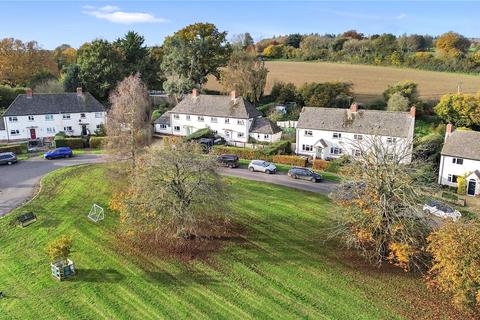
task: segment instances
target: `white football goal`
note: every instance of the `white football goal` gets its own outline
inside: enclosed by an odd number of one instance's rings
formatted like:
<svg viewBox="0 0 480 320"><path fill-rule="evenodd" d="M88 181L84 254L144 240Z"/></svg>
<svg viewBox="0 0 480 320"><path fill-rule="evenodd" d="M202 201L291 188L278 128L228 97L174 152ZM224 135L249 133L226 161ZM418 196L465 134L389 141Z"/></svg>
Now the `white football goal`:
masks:
<svg viewBox="0 0 480 320"><path fill-rule="evenodd" d="M93 204L89 213L88 216L89 219L95 222L98 222L104 219L104 209L96 204Z"/></svg>

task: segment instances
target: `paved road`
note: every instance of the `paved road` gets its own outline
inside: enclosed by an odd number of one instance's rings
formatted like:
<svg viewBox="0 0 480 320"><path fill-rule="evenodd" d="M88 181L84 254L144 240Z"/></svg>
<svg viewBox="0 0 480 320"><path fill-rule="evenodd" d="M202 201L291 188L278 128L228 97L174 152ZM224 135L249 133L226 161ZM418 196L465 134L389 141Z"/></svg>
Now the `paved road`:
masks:
<svg viewBox="0 0 480 320"><path fill-rule="evenodd" d="M62 167L88 163L93 163L103 161L100 155L87 154L85 155L78 155L69 159L47 160L38 157L23 161L19 161L16 165L0 165L0 217L6 214L31 198L42 176L52 171Z"/></svg>
<svg viewBox="0 0 480 320"><path fill-rule="evenodd" d="M245 168L240 167L232 169L228 168L223 168L219 169L219 173L223 175L237 177L280 185L298 189L308 191L324 194L330 193L337 184L334 182L326 181L318 183L314 183L309 181L301 180L295 180L287 176L285 173L267 174L259 172L251 172Z"/></svg>

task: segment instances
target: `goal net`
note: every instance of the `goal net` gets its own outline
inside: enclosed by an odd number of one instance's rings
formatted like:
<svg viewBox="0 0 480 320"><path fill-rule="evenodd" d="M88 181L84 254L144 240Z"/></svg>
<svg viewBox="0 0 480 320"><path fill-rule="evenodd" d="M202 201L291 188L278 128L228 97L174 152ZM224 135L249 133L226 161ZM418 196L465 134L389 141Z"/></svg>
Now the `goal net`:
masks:
<svg viewBox="0 0 480 320"><path fill-rule="evenodd" d="M96 204L93 204L90 211L88 215L88 218L93 221L96 222L100 221L104 219L104 209Z"/></svg>

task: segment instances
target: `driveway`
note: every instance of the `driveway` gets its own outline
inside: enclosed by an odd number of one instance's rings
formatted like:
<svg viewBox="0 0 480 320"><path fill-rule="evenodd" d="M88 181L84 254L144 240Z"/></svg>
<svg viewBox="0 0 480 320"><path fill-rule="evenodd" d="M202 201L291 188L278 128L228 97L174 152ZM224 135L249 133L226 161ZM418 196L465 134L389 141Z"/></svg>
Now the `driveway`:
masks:
<svg viewBox="0 0 480 320"><path fill-rule="evenodd" d="M78 155L72 158L66 159L48 160L38 157L27 160L21 161L13 165L0 165L0 217L7 214L12 210L30 199L33 195L35 190L39 183L41 177L46 174L52 171L62 167L88 163L102 162L102 155L84 154L86 155Z"/></svg>
<svg viewBox="0 0 480 320"><path fill-rule="evenodd" d="M222 168L218 170L221 175L237 177L252 180L280 185L302 190L309 191L326 195L332 191L335 186L337 186L337 183L329 181L325 181L317 183L312 182L303 180L296 180L291 178L285 173L280 172L275 174L267 174L259 172L251 172L245 167L241 167L232 169L228 168Z"/></svg>

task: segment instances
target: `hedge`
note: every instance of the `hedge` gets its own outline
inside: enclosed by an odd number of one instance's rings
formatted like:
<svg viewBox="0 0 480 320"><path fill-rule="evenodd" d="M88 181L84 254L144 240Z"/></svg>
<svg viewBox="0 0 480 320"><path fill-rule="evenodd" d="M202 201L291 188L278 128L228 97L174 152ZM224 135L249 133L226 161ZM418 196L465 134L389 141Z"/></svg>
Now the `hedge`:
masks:
<svg viewBox="0 0 480 320"><path fill-rule="evenodd" d="M204 129L200 129L192 133L184 138L185 141L189 141L196 140L202 138L209 138L213 137L213 133L211 129L207 128L202 128Z"/></svg>
<svg viewBox="0 0 480 320"><path fill-rule="evenodd" d="M90 149L91 148L99 148L103 147L104 141L105 141L105 137L90 137L89 142Z"/></svg>
<svg viewBox="0 0 480 320"><path fill-rule="evenodd" d="M57 138L54 140L56 148L61 147L69 147L73 149L85 148L84 147L83 138L64 138L66 139L61 138Z"/></svg>
<svg viewBox="0 0 480 320"><path fill-rule="evenodd" d="M272 159L272 157L267 155L262 151L264 150L255 149L241 148L237 147L223 146L214 146L213 150L212 148L214 154L233 154L238 156L239 158L244 159L252 160L257 159L261 159L269 161L273 160Z"/></svg>
<svg viewBox="0 0 480 320"><path fill-rule="evenodd" d="M306 157L287 155L276 155L272 157L272 162L280 164L284 164L294 166L306 167L307 163L307 159Z"/></svg>
<svg viewBox="0 0 480 320"><path fill-rule="evenodd" d="M265 146L264 153L267 155L289 154L291 153L291 143L288 141L278 141L276 142L271 144L266 147Z"/></svg>
<svg viewBox="0 0 480 320"><path fill-rule="evenodd" d="M319 170L324 171L328 168L329 164L329 162L325 160L318 159L314 159L313 162L312 168L315 170Z"/></svg>
<svg viewBox="0 0 480 320"><path fill-rule="evenodd" d="M22 147L24 146L20 145L16 144L18 145L13 145L1 146L0 149L0 153L7 152L14 152L15 154L19 154L23 153L24 148Z"/></svg>

